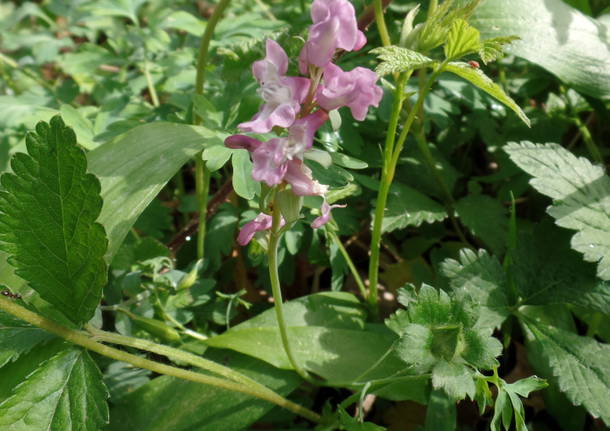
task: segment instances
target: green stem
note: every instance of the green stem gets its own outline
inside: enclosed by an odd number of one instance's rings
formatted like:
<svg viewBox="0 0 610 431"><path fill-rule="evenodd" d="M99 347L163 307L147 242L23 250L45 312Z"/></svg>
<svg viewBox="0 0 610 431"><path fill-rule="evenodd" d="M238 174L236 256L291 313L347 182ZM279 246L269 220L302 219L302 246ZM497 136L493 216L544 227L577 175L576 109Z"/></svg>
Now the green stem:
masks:
<svg viewBox="0 0 610 431"><path fill-rule="evenodd" d="M449 60L444 60L420 89L417 102L409 112L397 141L395 143L395 136L399 114L402 108L404 93L404 87L409 76L401 76L396 88L394 104L386 137L382 174L379 191L377 196L371 243L371 257L369 267L369 304L374 316L378 313L377 305L378 301L377 289L380 253L381 231L384 214L388 196L398 160L409 132L418 112L422 109L424 101L433 83L443 70Z"/></svg>
<svg viewBox="0 0 610 431"><path fill-rule="evenodd" d="M132 347L138 349L162 355L174 361L180 361L214 373L232 380L236 382L256 387L262 391L271 391L270 389L248 377L232 369L185 351L165 345L155 343L151 341L134 337L130 337L115 333L104 331L87 324L85 328L93 337L96 340L109 343Z"/></svg>
<svg viewBox="0 0 610 431"><path fill-rule="evenodd" d="M297 362L290 345L283 309L283 302L281 289L278 270L277 251L281 235L280 231L281 227L281 214L276 198L274 201L272 217L272 225L269 237L268 252L268 264L276 317L284 350L291 364L297 373L303 378L308 381L312 380L305 370L302 369Z"/></svg>
<svg viewBox="0 0 610 431"><path fill-rule="evenodd" d="M205 165L201 157L203 153L198 153L195 158L196 194L198 199L199 225L197 239L197 255L198 259L204 259L204 246L206 231L207 205L211 174ZM213 13L207 23L206 28L201 40L199 50L197 62L197 71L195 87L195 93L201 95L203 94L209 47L215 28L219 21L224 11L229 4L231 0L221 0L216 7ZM195 111L193 114L193 124L198 125L202 124L202 119Z"/></svg>
<svg viewBox="0 0 610 431"><path fill-rule="evenodd" d="M144 65L143 72L145 76L149 93L151 98L152 104L155 107L159 107L159 101L158 97L150 71L150 66L148 60L144 60Z"/></svg>
<svg viewBox="0 0 610 431"><path fill-rule="evenodd" d="M320 422L321 418L314 412L290 401L277 394L266 391L259 391L244 384L183 369L159 363L107 346L96 341L81 332L60 325L19 305L8 299L0 296L0 308L22 320L56 335L74 344L84 347L101 355L161 374L166 375L249 395L272 403L287 409L308 419L315 422Z"/></svg>
<svg viewBox="0 0 610 431"><path fill-rule="evenodd" d="M334 242L338 248L345 260L360 291L362 296L365 298L367 297L367 290L363 281L358 271L349 254L345 248L341 240L336 233L330 229L327 229L326 232Z"/></svg>
<svg viewBox="0 0 610 431"><path fill-rule="evenodd" d="M385 21L383 9L382 0L374 0L375 19L380 37L382 42L383 46L388 46L392 44L390 38Z"/></svg>
<svg viewBox="0 0 610 431"><path fill-rule="evenodd" d="M53 85L48 82L28 69L24 67L19 66L17 62L11 58L1 53L0 54L0 61L15 69L20 72L24 75L35 81L42 86L46 88L52 92L54 92Z"/></svg>
<svg viewBox="0 0 610 431"><path fill-rule="evenodd" d="M381 227L390 184L386 181L389 175L390 162L395 142L398 123L404 100L404 89L410 73L400 75L394 94L394 101L385 141L383 157L383 162L380 189L377 197L371 242L371 251L369 265L369 290L368 299L373 316L377 314L378 290L378 277L380 253Z"/></svg>
<svg viewBox="0 0 610 431"><path fill-rule="evenodd" d="M588 150L595 162L603 164L603 158L596 144L593 139L591 134L586 124L576 115L572 118L574 122L581 134L584 142Z"/></svg>

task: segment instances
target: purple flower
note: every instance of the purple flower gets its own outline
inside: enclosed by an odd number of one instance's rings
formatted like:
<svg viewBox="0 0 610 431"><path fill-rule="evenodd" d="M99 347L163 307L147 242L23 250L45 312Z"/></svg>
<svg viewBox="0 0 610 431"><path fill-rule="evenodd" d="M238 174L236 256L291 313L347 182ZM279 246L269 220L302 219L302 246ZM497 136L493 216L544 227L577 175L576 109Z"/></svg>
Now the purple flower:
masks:
<svg viewBox="0 0 610 431"><path fill-rule="evenodd" d="M366 36L358 29L354 8L348 0L314 0L311 9L311 16L313 24L310 28L309 37L301 52L299 60L300 71L305 74L307 70L307 65L312 64L318 67L324 67L331 61L337 49L342 49L348 51L358 50L366 44Z"/></svg>
<svg viewBox="0 0 610 431"><path fill-rule="evenodd" d="M259 213L256 218L249 222L245 224L239 232L237 240L240 245L244 246L248 244L252 239L257 232L263 231L271 229L272 225L272 216L264 213ZM285 223L283 219L281 221L281 226Z"/></svg>
<svg viewBox="0 0 610 431"><path fill-rule="evenodd" d="M259 94L265 102L259 111L252 120L237 125L242 131L258 133L265 133L270 131L274 126L289 127L294 121L300 109L300 105L305 98L309 89L309 79L300 77L285 77L288 66L288 57L279 44L269 38L266 42L266 57L262 60L255 62L252 67L253 73L260 85Z"/></svg>
<svg viewBox="0 0 610 431"><path fill-rule="evenodd" d="M361 67L357 67L349 72L345 72L339 67L330 62L324 69L324 85L319 87L316 94L317 101L320 106L328 111L347 105L350 109L353 117L357 120L361 121L365 119L369 106L378 106L383 94L383 90L375 84L378 78L374 71Z"/></svg>
<svg viewBox="0 0 610 431"><path fill-rule="evenodd" d="M321 207L321 215L314 220L311 224L311 227L315 229L319 228L324 225L329 221L331 216L330 211L334 208L343 208L347 205L329 205L325 200Z"/></svg>
<svg viewBox="0 0 610 431"><path fill-rule="evenodd" d="M230 148L237 149L245 149L251 152L253 167L252 177L257 181L263 181L270 186L279 184L284 180L291 161L302 160L305 152L312 147L314 134L317 130L328 118L324 111L319 110L308 116L298 120L289 128L287 137L271 139L265 143L245 135L232 135L225 140L225 145ZM297 172L294 168L290 172Z"/></svg>
<svg viewBox="0 0 610 431"><path fill-rule="evenodd" d="M328 186L320 183L313 179L311 171L300 159L294 159L287 163L287 170L284 177L284 181L291 185L292 191L295 195L302 196L324 196L328 190Z"/></svg>

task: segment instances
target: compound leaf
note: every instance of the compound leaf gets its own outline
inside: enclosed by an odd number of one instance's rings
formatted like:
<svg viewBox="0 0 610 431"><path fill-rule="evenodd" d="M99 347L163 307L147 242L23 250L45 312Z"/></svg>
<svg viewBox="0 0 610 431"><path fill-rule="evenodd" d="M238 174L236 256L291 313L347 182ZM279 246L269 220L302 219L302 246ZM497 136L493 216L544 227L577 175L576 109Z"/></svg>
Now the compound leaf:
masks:
<svg viewBox="0 0 610 431"><path fill-rule="evenodd" d="M13 390L13 395L0 404L0 428L4 430L17 431L97 431L108 422L109 413L106 401L108 393L102 381L101 373L87 352L79 348L66 348L42 364L19 385Z"/></svg>
<svg viewBox="0 0 610 431"><path fill-rule="evenodd" d="M496 99L514 111L526 125L530 126L530 120L512 98L505 93L500 86L493 82L484 72L479 69L474 67L467 63L461 62L451 62L446 65L444 70L456 74Z"/></svg>
<svg viewBox="0 0 610 431"><path fill-rule="evenodd" d="M513 161L522 169L534 177L529 183L539 192L553 199L553 205L546 210L556 220L556 224L562 227L578 231L572 238L571 247L583 254L586 261L598 263L597 276L604 280L610 280L610 177L605 175L603 167L594 165L585 158L577 157L567 150L556 144L535 144L525 141L520 143L509 143L505 149Z"/></svg>
<svg viewBox="0 0 610 431"><path fill-rule="evenodd" d="M100 183L94 175L86 173L87 163L84 152L77 146L74 132L64 124L60 117L56 115L49 123L41 122L37 124L35 133L30 133L26 139L28 154L16 153L11 160L12 173L5 173L0 179L2 189L0 193L0 248L10 254L10 262L16 269L16 274L28 282L41 296L77 324L89 320L100 300L102 288L106 281L106 265L103 258L107 245L104 227L96 222L102 207Z"/></svg>

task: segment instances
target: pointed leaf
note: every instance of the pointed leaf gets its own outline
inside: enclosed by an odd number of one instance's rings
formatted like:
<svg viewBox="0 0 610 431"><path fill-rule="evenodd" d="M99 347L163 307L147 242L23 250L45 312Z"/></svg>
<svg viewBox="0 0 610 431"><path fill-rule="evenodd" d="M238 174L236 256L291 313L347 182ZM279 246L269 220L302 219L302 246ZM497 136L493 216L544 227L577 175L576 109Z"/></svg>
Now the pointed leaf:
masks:
<svg viewBox="0 0 610 431"><path fill-rule="evenodd" d="M556 144L535 144L526 141L519 143L510 143L504 148L513 161L522 169L534 177L530 182L535 189L554 200L553 205L546 210L556 221L559 226L578 231L572 238L571 244L574 249L584 254L584 260L598 263L597 275L604 280L610 280L610 177L605 174L602 167L594 165L585 158L577 157L567 150Z"/></svg>
<svg viewBox="0 0 610 431"><path fill-rule="evenodd" d="M453 22L449 32L447 41L444 48L446 58L451 59L457 59L471 53L478 51L481 47L479 30L471 26L463 19L457 19Z"/></svg>
<svg viewBox="0 0 610 431"><path fill-rule="evenodd" d="M610 373L610 345L601 343L591 338L580 336L565 330L550 326L542 322L527 318L524 323L527 330L526 334L530 342L531 347L539 351L548 362L559 383L560 388L574 404L584 406L593 416L601 418L606 424L610 426Z"/></svg>
<svg viewBox="0 0 610 431"><path fill-rule="evenodd" d="M470 64L461 62L451 62L445 66L445 71L453 73L461 77L507 106L508 107L515 112L524 123L530 126L530 120L512 98L505 93L500 86L493 82L482 70L472 67Z"/></svg>
<svg viewBox="0 0 610 431"><path fill-rule="evenodd" d="M90 319L101 297L101 290L106 281L106 266L103 258L107 245L104 229L96 220L101 210L100 183L94 175L86 173L87 163L84 152L77 146L74 132L65 126L60 117L56 116L49 123L39 122L34 133L30 133L26 139L28 154L16 153L11 160L12 173L5 173L0 179L2 190L0 194L0 248L11 255L10 263L17 268L16 273L22 278L47 301L55 306L75 323L81 323Z"/></svg>
<svg viewBox="0 0 610 431"><path fill-rule="evenodd" d="M15 388L12 396L0 404L0 429L14 431L41 431L45 430L78 431L97 431L108 422L107 391L102 381L101 373L87 352L78 348L67 348L39 366L24 382Z"/></svg>

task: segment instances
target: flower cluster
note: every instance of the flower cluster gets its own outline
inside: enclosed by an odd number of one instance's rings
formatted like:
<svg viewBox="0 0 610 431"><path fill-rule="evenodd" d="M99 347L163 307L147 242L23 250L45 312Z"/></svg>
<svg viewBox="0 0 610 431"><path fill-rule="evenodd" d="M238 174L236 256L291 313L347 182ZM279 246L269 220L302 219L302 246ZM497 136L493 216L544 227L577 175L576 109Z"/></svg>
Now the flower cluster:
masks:
<svg viewBox="0 0 610 431"><path fill-rule="evenodd" d="M314 0L311 9L312 24L309 31L309 36L299 56L299 71L307 77L286 76L289 60L281 46L273 40L266 40L266 57L252 65L253 74L260 86L259 93L264 102L259 111L251 120L237 125L242 132L263 133L285 129L284 135L264 142L242 134L229 136L224 144L231 148L249 150L253 163L253 178L270 186L285 185L297 196L321 196L324 200L319 217L314 220L312 227L319 228L329 220L331 209L339 205L329 205L325 198L328 187L313 179L311 170L304 164L304 159L309 158L330 164L329 156L320 158L320 153L312 148L315 133L328 119L328 112L345 106L349 108L354 118L360 121L364 119L370 106L378 106L382 96L382 89L376 85L377 74L361 66L347 72L331 62L338 50L355 51L363 47L367 41L364 35L358 28L354 8L348 0ZM271 216L262 212L255 219L244 226L238 237L238 242L242 245L248 244L256 232L271 229Z"/></svg>

